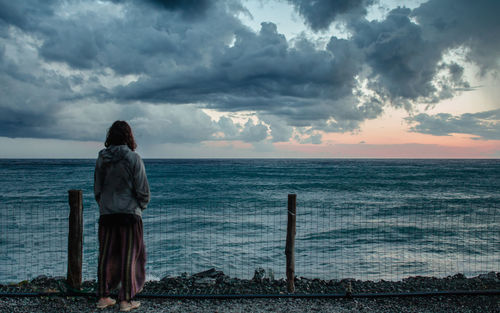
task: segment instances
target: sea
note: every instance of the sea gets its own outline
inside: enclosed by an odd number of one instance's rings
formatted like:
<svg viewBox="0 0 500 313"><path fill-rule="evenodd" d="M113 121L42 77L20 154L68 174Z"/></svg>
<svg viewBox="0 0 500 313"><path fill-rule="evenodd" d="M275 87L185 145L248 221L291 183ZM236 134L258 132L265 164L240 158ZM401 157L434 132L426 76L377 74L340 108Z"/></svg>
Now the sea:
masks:
<svg viewBox="0 0 500 313"><path fill-rule="evenodd" d="M166 276L189 275L213 268L233 277L252 278L256 269L262 268L268 277L281 278L285 276L285 248L289 216L288 198L290 194L296 194L295 272L297 276L326 279L351 278L377 280L396 280L415 275L443 277L459 273L470 276L500 269L500 160L454 159L144 159L151 190L151 201L143 214L144 232L147 254L147 280L158 280ZM68 190L77 189L83 191L83 279L96 279L98 246L97 237L99 211L93 195L94 159L0 159L0 283L17 282L42 275L65 276L67 267L68 223Z"/></svg>

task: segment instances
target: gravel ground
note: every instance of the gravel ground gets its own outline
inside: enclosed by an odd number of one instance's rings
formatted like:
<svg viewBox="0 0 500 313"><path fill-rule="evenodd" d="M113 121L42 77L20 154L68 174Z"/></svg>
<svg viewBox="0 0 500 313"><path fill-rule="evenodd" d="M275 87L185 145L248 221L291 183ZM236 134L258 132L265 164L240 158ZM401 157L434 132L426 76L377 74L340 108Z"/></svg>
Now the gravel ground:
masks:
<svg viewBox="0 0 500 313"><path fill-rule="evenodd" d="M209 312L213 313L234 312L281 312L285 313L306 312L431 312L500 312L500 296L440 296L438 297L386 298L372 299L257 299L211 300L183 300L161 299L141 299L142 306L133 312ZM95 298L77 297L25 297L21 298L0 298L0 312L108 312L119 312L118 305L101 311L95 308Z"/></svg>
<svg viewBox="0 0 500 313"><path fill-rule="evenodd" d="M500 295L478 296L441 296L370 298L302 299L296 298L265 298L218 300L139 298L143 305L135 312L281 312L285 313L304 312L479 312L500 312ZM414 276L398 281L364 281L351 279L333 280L310 279L302 277L296 277L296 294L343 294L347 291L354 293L399 293L416 292L486 290L500 290L500 273L492 272L468 278L461 273L443 278ZM212 269L192 275L182 275L178 277L164 277L161 281L147 281L143 291L143 295L165 294L286 294L286 280L276 279L262 269L256 269L253 279L247 280L228 277L223 272ZM96 286L96 281L85 281L82 286L82 291L86 292L88 296L59 296L71 293L64 281L64 277L52 277L40 276L30 281L24 281L14 284L0 285L0 292L5 293L41 292L54 294L47 296L25 297L0 297L0 312L97 312L94 295ZM118 304L113 307L100 312L118 312Z"/></svg>

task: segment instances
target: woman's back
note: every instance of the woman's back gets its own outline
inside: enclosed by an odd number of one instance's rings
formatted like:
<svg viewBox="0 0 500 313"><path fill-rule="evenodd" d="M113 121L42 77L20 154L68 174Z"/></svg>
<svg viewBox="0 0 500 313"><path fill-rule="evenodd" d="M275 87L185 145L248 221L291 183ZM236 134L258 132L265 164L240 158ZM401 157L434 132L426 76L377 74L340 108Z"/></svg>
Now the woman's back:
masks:
<svg viewBox="0 0 500 313"><path fill-rule="evenodd" d="M94 190L96 199L99 204L101 215L120 213L142 215L142 211L146 206L149 201L149 186L146 177L144 166L142 161L138 154L134 152L126 145L109 146L109 147L100 151L96 164Z"/></svg>

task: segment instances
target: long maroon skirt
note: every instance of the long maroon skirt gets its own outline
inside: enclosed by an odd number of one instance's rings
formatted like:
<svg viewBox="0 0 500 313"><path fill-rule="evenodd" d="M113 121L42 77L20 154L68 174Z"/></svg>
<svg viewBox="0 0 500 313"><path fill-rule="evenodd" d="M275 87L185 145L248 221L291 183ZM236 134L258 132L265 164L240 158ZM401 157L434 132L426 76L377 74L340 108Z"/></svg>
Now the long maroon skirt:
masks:
<svg viewBox="0 0 500 313"><path fill-rule="evenodd" d="M117 298L121 301L129 301L134 298L135 294L143 288L145 281L145 275L146 253L143 238L143 224L140 218L133 223L125 224L121 224L99 223L99 232L98 289L97 293L98 297L107 297L112 289L116 289L121 281L121 287Z"/></svg>

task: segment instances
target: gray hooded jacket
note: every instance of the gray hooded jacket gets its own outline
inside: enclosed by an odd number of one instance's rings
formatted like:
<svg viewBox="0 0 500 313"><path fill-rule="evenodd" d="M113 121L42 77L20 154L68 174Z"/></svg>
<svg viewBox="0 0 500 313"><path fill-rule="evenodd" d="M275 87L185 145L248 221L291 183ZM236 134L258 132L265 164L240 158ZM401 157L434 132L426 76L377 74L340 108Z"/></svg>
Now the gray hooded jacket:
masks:
<svg viewBox="0 0 500 313"><path fill-rule="evenodd" d="M94 176L94 190L95 198L100 208L100 215L120 213L135 214L142 217L142 212L146 207L150 200L150 191L143 161L138 154L129 149L128 145L122 145L118 146L111 146L100 151L96 164Z"/></svg>

